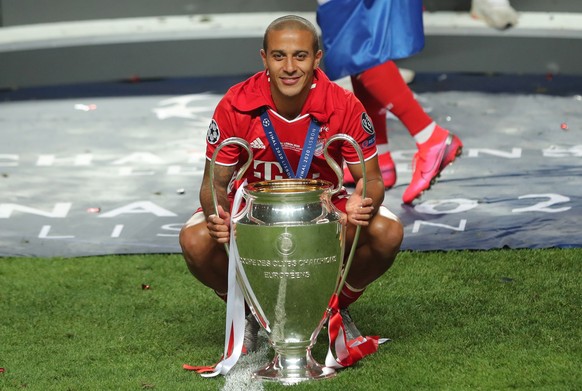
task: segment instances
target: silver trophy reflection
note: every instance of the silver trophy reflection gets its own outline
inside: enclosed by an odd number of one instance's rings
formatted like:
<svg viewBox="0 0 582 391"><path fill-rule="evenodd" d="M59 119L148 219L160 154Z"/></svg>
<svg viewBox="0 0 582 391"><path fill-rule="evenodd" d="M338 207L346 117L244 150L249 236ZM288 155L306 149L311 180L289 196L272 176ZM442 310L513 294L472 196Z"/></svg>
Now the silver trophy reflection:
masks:
<svg viewBox="0 0 582 391"><path fill-rule="evenodd" d="M327 321L329 313L328 305L333 294L340 291L344 283L354 254L360 231L359 226L347 261L344 266L345 237L346 229L340 222L341 212L332 204L331 197L342 189L343 171L327 153L329 145L340 138L348 142L357 150L362 167L364 163L362 151L353 138L344 134L339 134L329 138L324 147L324 156L338 177L339 182L336 189L329 181L309 179L286 179L257 182L246 185L244 190L245 207L231 219L235 232L235 243L239 256L237 260L237 280L252 312L267 334L275 355L271 362L252 374L256 379L277 381L286 384L335 376L335 370L320 364L312 357L311 350L321 329ZM214 184L214 163L219 150L226 145L237 144L248 152L248 161L238 172L237 179L241 179L252 160L252 152L247 142L239 138L228 138L216 149L211 161L210 178ZM212 186L216 211L218 206L216 195Z"/></svg>

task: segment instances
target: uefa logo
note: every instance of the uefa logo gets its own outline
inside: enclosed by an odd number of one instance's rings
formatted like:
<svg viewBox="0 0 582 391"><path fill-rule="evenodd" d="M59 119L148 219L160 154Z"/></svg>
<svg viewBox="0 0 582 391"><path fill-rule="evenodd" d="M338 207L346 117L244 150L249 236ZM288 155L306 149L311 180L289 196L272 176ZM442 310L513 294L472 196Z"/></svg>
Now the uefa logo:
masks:
<svg viewBox="0 0 582 391"><path fill-rule="evenodd" d="M283 255L290 255L294 252L295 248L295 243L294 243L292 235L289 233L282 233L278 238L276 243L276 247L279 253Z"/></svg>

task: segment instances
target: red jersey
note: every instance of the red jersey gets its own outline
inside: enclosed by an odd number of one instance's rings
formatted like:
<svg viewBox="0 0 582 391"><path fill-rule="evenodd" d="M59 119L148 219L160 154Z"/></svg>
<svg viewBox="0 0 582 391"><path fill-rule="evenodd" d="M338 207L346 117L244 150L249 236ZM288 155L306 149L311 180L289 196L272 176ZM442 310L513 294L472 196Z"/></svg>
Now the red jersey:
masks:
<svg viewBox="0 0 582 391"><path fill-rule="evenodd" d="M250 182L287 178L287 176L270 145L261 121L261 113L266 108L274 129L292 169L296 171L311 120L315 119L320 127L313 158L306 178L329 180L337 187L337 176L326 161L323 152L325 142L333 135L343 133L352 137L360 146L366 160L376 155L375 134L373 126L360 101L350 92L331 82L321 70L316 69L313 84L300 115L296 119L289 121L276 113L270 90L269 80L266 71L259 72L247 80L232 87L219 102L208 130L206 156L211 159L217 146L230 137L239 137L249 142L253 155L253 161L244 176ZM328 147L328 153L342 168L343 160L352 163L359 163L358 155L351 144L338 139ZM228 145L221 149L216 159L216 164L241 166L246 160L246 152L236 145ZM239 155L242 151L243 158L239 163Z"/></svg>

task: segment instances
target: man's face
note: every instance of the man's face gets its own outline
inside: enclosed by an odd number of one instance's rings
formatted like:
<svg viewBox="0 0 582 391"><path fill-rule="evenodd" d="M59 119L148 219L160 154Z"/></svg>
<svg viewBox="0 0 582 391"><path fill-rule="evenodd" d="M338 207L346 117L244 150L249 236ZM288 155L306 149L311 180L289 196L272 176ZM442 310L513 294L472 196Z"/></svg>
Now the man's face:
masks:
<svg viewBox="0 0 582 391"><path fill-rule="evenodd" d="M311 87L314 71L319 65L322 55L321 50L314 54L313 47L313 36L309 31L296 29L271 30L267 37L267 54L261 49L261 54L264 65L269 72L271 83L271 89L272 93L291 98L299 95L304 91L308 91Z"/></svg>

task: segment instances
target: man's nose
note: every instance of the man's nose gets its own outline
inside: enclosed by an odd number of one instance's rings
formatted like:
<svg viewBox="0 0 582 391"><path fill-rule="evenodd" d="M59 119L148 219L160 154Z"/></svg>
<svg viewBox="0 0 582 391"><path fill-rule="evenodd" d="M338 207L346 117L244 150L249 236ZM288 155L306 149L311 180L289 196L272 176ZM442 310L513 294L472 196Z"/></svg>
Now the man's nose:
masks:
<svg viewBox="0 0 582 391"><path fill-rule="evenodd" d="M285 59L284 70L285 72L289 73L293 73L295 70L295 64L293 58L294 57L289 57Z"/></svg>

